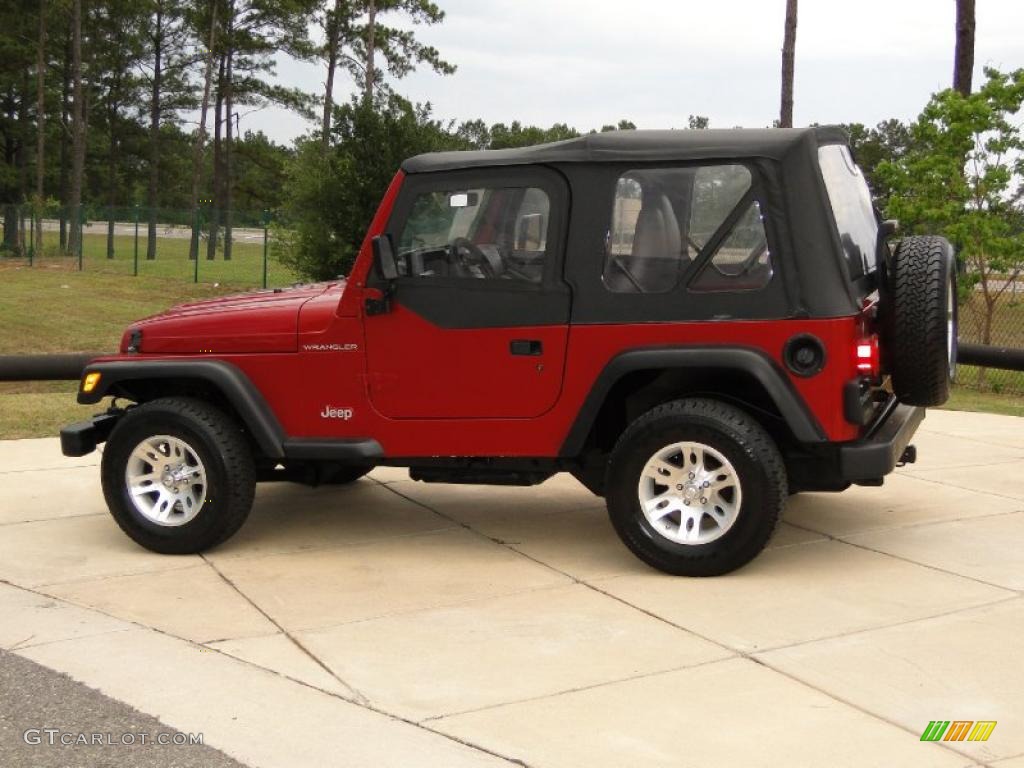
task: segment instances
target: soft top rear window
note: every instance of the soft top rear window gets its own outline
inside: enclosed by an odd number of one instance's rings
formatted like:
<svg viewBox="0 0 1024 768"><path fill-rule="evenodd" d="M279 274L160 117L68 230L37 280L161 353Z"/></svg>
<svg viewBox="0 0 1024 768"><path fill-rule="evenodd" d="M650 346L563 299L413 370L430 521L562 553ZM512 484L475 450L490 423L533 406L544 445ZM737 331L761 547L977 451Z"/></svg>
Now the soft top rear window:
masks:
<svg viewBox="0 0 1024 768"><path fill-rule="evenodd" d="M819 162L834 216L843 250L849 266L851 279L857 281L874 271L877 264L878 222L872 203L870 192L863 174L854 161L848 147L836 144L819 147Z"/></svg>

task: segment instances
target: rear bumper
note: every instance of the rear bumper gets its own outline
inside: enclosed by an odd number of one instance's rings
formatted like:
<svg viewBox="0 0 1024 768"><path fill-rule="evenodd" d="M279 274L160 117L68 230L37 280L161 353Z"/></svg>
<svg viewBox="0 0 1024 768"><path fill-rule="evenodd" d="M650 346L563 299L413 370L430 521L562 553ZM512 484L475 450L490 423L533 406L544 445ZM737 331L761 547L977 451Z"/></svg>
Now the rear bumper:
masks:
<svg viewBox="0 0 1024 768"><path fill-rule="evenodd" d="M60 433L61 447L63 455L71 457L85 456L95 450L98 444L106 441L111 431L124 411L118 410L112 410L105 413L97 415L88 420L75 423L61 429Z"/></svg>
<svg viewBox="0 0 1024 768"><path fill-rule="evenodd" d="M896 403L885 410L878 420L873 424L866 437L853 443L844 444L838 448L839 475L844 481L853 482L880 479L895 468L906 450L914 434L925 416L925 409Z"/></svg>

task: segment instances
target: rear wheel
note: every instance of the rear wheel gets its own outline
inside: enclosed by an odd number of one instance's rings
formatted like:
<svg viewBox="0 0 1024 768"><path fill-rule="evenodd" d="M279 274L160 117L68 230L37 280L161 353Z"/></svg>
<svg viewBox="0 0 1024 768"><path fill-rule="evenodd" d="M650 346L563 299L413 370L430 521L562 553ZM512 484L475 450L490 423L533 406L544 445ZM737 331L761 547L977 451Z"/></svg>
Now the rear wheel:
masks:
<svg viewBox="0 0 1024 768"><path fill-rule="evenodd" d="M215 546L233 535L244 522L254 501L255 473L252 453L237 423L220 410L204 402L187 398L162 398L131 409L116 426L108 440L102 457L101 472L104 495L111 515L128 536L147 549L166 554L197 553Z"/></svg>
<svg viewBox="0 0 1024 768"><path fill-rule="evenodd" d="M753 418L731 405L708 399L686 399L663 404L640 417L624 432L613 451L608 472L607 502L611 521L622 540L641 560L660 570L677 575L708 576L726 573L746 564L762 550L773 533L787 498L787 480L782 458L772 439Z"/></svg>
<svg viewBox="0 0 1024 768"><path fill-rule="evenodd" d="M955 369L957 334L957 303L954 256L952 246L945 238L933 236L905 237L897 246L891 262L885 300L889 306L884 310L886 319L884 347L887 351L893 391L901 401L911 405L924 406L939 406L947 400Z"/></svg>

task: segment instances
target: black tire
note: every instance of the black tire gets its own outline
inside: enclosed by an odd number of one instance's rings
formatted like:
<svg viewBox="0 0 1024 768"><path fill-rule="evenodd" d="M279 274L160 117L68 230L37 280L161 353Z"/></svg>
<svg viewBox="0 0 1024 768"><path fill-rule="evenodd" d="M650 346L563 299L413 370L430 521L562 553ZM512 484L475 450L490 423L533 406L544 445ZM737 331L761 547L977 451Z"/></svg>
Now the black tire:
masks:
<svg viewBox="0 0 1024 768"><path fill-rule="evenodd" d="M241 527L250 512L255 492L255 471L252 451L238 424L224 412L203 401L187 398L161 398L130 409L112 431L102 456L101 475L104 494L110 512L123 531L138 544L152 551L165 554L190 554L205 551L225 541ZM165 434L183 441L196 453L206 471L206 494L194 517L180 526L162 525L146 517L136 506L129 491L126 475L130 454L146 438Z"/></svg>
<svg viewBox="0 0 1024 768"><path fill-rule="evenodd" d="M712 576L730 572L749 562L763 549L773 534L785 505L788 493L785 465L777 446L761 425L745 412L731 405L708 399L683 399L663 404L642 415L627 428L618 441L610 459L607 482L607 505L612 524L627 547L639 558L656 569L675 575ZM668 445L687 441L701 443L718 451L732 464L742 488L742 495L735 521L718 539L705 543L678 543L657 532L641 511L638 489L642 473L649 459Z"/></svg>
<svg viewBox="0 0 1024 768"><path fill-rule="evenodd" d="M957 325L956 274L953 248L945 238L934 236L905 237L896 247L888 271L887 290L883 300L890 305L884 309L885 327L883 343L892 380L893 391L901 402L917 406L935 406L943 404L948 398L955 370Z"/></svg>

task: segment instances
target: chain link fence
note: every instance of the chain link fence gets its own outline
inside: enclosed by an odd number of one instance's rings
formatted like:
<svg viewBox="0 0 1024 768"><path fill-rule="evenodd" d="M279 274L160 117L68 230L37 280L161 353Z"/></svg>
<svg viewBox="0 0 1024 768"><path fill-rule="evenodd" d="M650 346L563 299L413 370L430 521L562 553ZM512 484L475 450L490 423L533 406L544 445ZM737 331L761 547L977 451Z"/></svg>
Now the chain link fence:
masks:
<svg viewBox="0 0 1024 768"><path fill-rule="evenodd" d="M3 228L0 243L0 263L135 276L147 276L250 287L280 285L296 282L297 277L273 256L271 245L273 218L268 211L225 211L204 207L194 211L143 207L81 207L77 217L68 208L50 204L37 209L30 205L0 204Z"/></svg>
<svg viewBox="0 0 1024 768"><path fill-rule="evenodd" d="M989 278L988 293L977 284L959 304L959 342L1024 350L1024 276L1018 274L1010 276ZM968 388L1003 394L1024 395L1024 372L960 365L957 370L957 384Z"/></svg>

